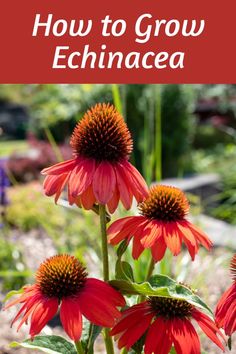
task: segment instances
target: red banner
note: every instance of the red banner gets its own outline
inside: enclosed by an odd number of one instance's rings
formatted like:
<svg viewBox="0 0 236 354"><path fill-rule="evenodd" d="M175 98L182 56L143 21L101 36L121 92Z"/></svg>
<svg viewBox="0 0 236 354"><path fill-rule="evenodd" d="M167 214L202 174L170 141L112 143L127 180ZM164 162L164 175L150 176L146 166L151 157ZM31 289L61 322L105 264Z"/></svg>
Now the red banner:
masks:
<svg viewBox="0 0 236 354"><path fill-rule="evenodd" d="M17 1L2 1L0 16L0 34L1 44L0 67L0 83L170 83L235 83L236 79L235 22L236 4L235 0L222 1L204 0L193 1L185 0L158 0L120 0L116 2L105 0L98 1L58 0L25 0Z"/></svg>

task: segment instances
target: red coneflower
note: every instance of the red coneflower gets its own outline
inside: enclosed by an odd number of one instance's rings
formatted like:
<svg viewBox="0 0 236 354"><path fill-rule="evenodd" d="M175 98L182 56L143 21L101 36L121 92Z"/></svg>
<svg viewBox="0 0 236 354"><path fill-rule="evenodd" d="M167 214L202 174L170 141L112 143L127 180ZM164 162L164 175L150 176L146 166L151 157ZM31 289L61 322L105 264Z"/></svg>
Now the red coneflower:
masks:
<svg viewBox="0 0 236 354"><path fill-rule="evenodd" d="M231 286L222 296L217 305L215 316L216 316L216 322L219 327L223 328L226 334L228 335L232 335L236 330L236 254L235 254L231 262L231 272L233 280L233 284Z"/></svg>
<svg viewBox="0 0 236 354"><path fill-rule="evenodd" d="M123 296L106 283L102 281L92 278L87 278L87 274L85 268L74 256L66 255L57 255L48 259L41 264L36 274L36 284L24 287L24 292L20 297L6 305L5 309L17 304L22 304L21 308L12 322L13 325L20 317L22 317L17 330L30 319L30 328L29 333L31 337L37 335L54 316L60 307L60 317L64 330L72 340L77 341L80 339L82 328L82 314L94 324L105 327L112 327L116 319L120 317L120 313L116 307L126 305Z"/></svg>
<svg viewBox="0 0 236 354"><path fill-rule="evenodd" d="M153 259L157 261L161 260L164 256L167 246L174 255L178 255L181 250L181 243L185 243L193 261L198 251L200 244L209 250L213 244L208 237L199 229L185 218L189 210L189 204L185 195L180 189L173 187L161 185L157 185L150 188L149 196L138 206L142 216L137 216L125 217L114 222L108 229L108 239L110 243L114 245L126 238L129 242L133 237L133 258L137 259L145 248L151 248Z"/></svg>
<svg viewBox="0 0 236 354"><path fill-rule="evenodd" d="M224 351L224 347L217 336L217 334L223 337L214 322L206 315L185 300L172 298L158 297L151 297L146 301L135 305L124 311L121 318L113 328L109 335L115 335L118 340L118 348L126 347L128 349L132 346L146 333L144 349L144 354L169 354L173 344L177 354L201 354L199 338L191 322L191 318L195 320L206 335L218 346Z"/></svg>
<svg viewBox="0 0 236 354"><path fill-rule="evenodd" d="M120 199L126 209L131 207L133 195L139 203L141 202L147 194L147 187L143 178L136 169L128 160L132 150L132 141L130 133L122 117L112 105L106 104L98 104L89 110L75 128L71 138L71 145L73 149L74 159L59 163L42 171L47 176L44 183L45 193L49 196L55 195L56 202L66 184L68 185L68 199L70 204L76 203L83 206L86 209L91 209L94 203L107 204L108 208L111 213L115 211Z"/></svg>

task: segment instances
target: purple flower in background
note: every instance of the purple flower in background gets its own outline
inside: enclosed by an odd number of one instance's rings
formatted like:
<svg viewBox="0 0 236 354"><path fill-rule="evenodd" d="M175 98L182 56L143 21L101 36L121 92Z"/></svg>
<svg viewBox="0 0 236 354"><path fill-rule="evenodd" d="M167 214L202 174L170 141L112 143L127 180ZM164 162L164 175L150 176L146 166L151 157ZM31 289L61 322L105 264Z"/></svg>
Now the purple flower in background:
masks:
<svg viewBox="0 0 236 354"><path fill-rule="evenodd" d="M4 207L5 206L9 203L8 199L7 198L7 189L10 185L10 182L5 171L6 171L6 164L7 160L3 158L1 159L0 160L0 205Z"/></svg>

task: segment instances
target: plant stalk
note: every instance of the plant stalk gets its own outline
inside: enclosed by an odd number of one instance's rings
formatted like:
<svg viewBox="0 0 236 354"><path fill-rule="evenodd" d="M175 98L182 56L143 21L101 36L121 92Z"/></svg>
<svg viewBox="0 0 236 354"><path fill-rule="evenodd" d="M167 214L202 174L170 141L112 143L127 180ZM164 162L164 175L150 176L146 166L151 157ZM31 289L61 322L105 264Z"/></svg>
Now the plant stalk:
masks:
<svg viewBox="0 0 236 354"><path fill-rule="evenodd" d="M84 354L84 351L82 345L80 341L75 341L75 346L78 354Z"/></svg>
<svg viewBox="0 0 236 354"><path fill-rule="evenodd" d="M162 127L161 104L161 85L154 85L155 103L155 121L156 125L155 150L156 161L155 176L157 182L160 182L162 178Z"/></svg>
<svg viewBox="0 0 236 354"><path fill-rule="evenodd" d="M148 281L152 274L155 267L155 263L152 257L151 257L148 267L146 276L145 277L144 281ZM139 302L141 302L145 301L145 297L144 295L140 295L139 298Z"/></svg>
<svg viewBox="0 0 236 354"><path fill-rule="evenodd" d="M153 259L153 257L151 257L147 272L145 279L145 281L148 281L152 274L155 267L155 263Z"/></svg>
<svg viewBox="0 0 236 354"><path fill-rule="evenodd" d="M102 251L103 271L103 277L104 281L109 281L109 268L108 249L107 237L106 228L106 210L105 206L100 204L99 206L100 224L101 231L102 247Z"/></svg>
<svg viewBox="0 0 236 354"><path fill-rule="evenodd" d="M106 209L105 205L99 204L100 225L101 230L102 250L103 271L103 277L104 281L109 281L109 269L108 248L107 238L106 225ZM113 343L111 336L109 334L109 330L108 328L104 328L104 338L106 349L107 354L114 354L114 350Z"/></svg>

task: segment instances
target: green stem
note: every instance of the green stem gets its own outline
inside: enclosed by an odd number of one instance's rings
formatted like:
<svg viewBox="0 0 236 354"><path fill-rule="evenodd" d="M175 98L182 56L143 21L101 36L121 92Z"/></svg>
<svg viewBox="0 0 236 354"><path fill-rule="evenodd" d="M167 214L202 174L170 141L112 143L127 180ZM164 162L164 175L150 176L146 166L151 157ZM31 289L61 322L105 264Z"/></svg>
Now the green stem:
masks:
<svg viewBox="0 0 236 354"><path fill-rule="evenodd" d="M155 267L155 263L152 257L151 256L150 262L148 266L147 273L145 277L145 280L143 281L148 281L152 274ZM145 301L145 297L144 295L140 295L139 298L139 302L141 302Z"/></svg>
<svg viewBox="0 0 236 354"><path fill-rule="evenodd" d="M102 249L103 272L103 277L104 281L109 281L109 269L108 248L107 238L106 225L106 209L105 205L103 205L99 204L100 225L101 229ZM109 334L109 330L108 328L104 328L104 338L106 349L107 354L114 354L114 350L113 343L111 336Z"/></svg>
<svg viewBox="0 0 236 354"><path fill-rule="evenodd" d="M55 140L55 139L51 132L49 128L45 128L44 130L47 138L51 146L53 151L54 151L56 158L59 161L57 162L61 162L63 161L63 157L59 147Z"/></svg>
<svg viewBox="0 0 236 354"><path fill-rule="evenodd" d="M86 354L88 352L90 347L91 347L92 342L92 338L94 325L91 323L90 322L89 329L89 337L86 350Z"/></svg>
<svg viewBox="0 0 236 354"><path fill-rule="evenodd" d="M104 328L104 338L106 349L106 353L109 354L115 354L114 350L113 343L111 336L109 335L109 331L111 331L107 328Z"/></svg>
<svg viewBox="0 0 236 354"><path fill-rule="evenodd" d="M120 353L121 354L128 354L128 352L126 348L123 348Z"/></svg>
<svg viewBox="0 0 236 354"><path fill-rule="evenodd" d="M155 263L152 257L151 257L147 272L145 279L145 281L148 281L152 274L155 267Z"/></svg>
<svg viewBox="0 0 236 354"><path fill-rule="evenodd" d="M103 271L103 277L104 281L109 281L109 269L108 250L107 236L106 229L106 210L105 206L100 204L99 207L100 223L101 231L102 247L102 251Z"/></svg>
<svg viewBox="0 0 236 354"><path fill-rule="evenodd" d="M156 181L160 182L162 178L162 127L161 106L161 86L159 85L154 85L155 103L155 119L156 127L155 148L156 164L155 173Z"/></svg>
<svg viewBox="0 0 236 354"><path fill-rule="evenodd" d="M75 341L75 346L78 354L84 354L84 351L82 345L80 341Z"/></svg>

